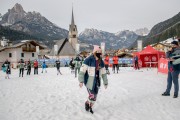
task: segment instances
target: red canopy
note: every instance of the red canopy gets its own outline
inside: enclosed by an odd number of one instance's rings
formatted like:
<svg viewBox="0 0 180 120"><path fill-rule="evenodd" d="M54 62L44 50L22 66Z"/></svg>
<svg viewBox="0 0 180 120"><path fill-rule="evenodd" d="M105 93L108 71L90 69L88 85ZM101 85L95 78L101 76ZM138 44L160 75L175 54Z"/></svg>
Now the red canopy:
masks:
<svg viewBox="0 0 180 120"><path fill-rule="evenodd" d="M153 64L150 66L157 66L157 64L160 58L165 57L165 52L160 51L156 50L152 47L151 47L149 44L146 48L139 52L133 53L138 56L139 60L139 64L141 67L145 67L150 64Z"/></svg>
<svg viewBox="0 0 180 120"><path fill-rule="evenodd" d="M157 50L152 47L149 45L145 48L145 49L137 53L140 55L147 54L160 54L165 55L165 53Z"/></svg>

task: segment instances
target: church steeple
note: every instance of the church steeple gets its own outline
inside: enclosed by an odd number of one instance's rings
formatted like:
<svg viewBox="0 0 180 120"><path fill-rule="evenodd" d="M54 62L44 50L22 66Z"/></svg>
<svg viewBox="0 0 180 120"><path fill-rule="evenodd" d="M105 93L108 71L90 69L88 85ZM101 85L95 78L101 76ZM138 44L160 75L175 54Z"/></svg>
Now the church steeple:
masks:
<svg viewBox="0 0 180 120"><path fill-rule="evenodd" d="M71 25L75 25L74 19L73 8L72 9L72 16L71 21Z"/></svg>
<svg viewBox="0 0 180 120"><path fill-rule="evenodd" d="M78 38L77 40L78 35L77 26L76 26L74 21L74 17L73 6L72 9L72 13L71 24L69 26L69 41L71 45L72 45L74 49L76 49L76 45L78 42Z"/></svg>

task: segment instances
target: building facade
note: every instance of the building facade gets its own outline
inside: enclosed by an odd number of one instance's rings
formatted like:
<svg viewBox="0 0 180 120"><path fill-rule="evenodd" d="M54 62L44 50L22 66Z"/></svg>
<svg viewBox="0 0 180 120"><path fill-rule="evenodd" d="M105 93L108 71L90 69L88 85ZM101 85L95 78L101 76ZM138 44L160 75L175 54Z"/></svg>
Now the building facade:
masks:
<svg viewBox="0 0 180 120"><path fill-rule="evenodd" d="M41 50L46 48L35 41L25 41L27 42L23 42L10 46L4 47L0 49L0 67L1 67L3 63L7 60L10 62L11 62L11 67L13 68L17 68L18 63L20 60L21 59L25 60L23 61L28 61L28 60L32 61L36 59L38 59L38 52L36 48L37 45L40 51Z"/></svg>

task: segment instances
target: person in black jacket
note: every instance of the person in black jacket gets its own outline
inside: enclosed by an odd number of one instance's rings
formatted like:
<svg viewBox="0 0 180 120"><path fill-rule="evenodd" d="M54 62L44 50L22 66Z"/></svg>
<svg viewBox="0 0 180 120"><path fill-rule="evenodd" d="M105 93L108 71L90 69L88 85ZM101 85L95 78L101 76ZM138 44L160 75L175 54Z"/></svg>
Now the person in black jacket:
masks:
<svg viewBox="0 0 180 120"><path fill-rule="evenodd" d="M60 71L60 63L59 59L57 60L56 61L56 65L57 71L57 75L59 74L63 75L62 74Z"/></svg>
<svg viewBox="0 0 180 120"><path fill-rule="evenodd" d="M166 91L161 95L164 96L170 96L170 92L172 85L172 81L174 84L174 98L177 98L178 96L179 88L179 84L178 79L180 71L180 64L176 64L176 65L172 63L176 60L174 59L179 59L174 57L177 56L180 54L180 49L177 41L174 41L170 44L172 44L172 48L169 52L168 50L166 57L167 55L168 61L168 74L167 83L167 87Z"/></svg>
<svg viewBox="0 0 180 120"><path fill-rule="evenodd" d="M31 65L30 61L28 61L27 66L27 75L30 75L31 73Z"/></svg>
<svg viewBox="0 0 180 120"><path fill-rule="evenodd" d="M71 73L74 73L75 71L74 72L75 64L73 63L74 59L72 58L69 64L69 65L71 69Z"/></svg>

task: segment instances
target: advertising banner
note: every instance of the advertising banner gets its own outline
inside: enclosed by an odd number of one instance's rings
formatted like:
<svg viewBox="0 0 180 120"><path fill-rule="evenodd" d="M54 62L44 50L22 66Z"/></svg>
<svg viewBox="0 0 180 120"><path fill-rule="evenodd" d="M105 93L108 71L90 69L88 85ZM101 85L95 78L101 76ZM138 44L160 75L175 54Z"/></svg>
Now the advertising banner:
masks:
<svg viewBox="0 0 180 120"><path fill-rule="evenodd" d="M158 72L164 73L168 73L168 60L164 58L160 58L158 66Z"/></svg>

